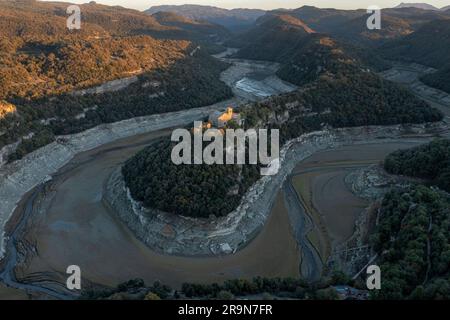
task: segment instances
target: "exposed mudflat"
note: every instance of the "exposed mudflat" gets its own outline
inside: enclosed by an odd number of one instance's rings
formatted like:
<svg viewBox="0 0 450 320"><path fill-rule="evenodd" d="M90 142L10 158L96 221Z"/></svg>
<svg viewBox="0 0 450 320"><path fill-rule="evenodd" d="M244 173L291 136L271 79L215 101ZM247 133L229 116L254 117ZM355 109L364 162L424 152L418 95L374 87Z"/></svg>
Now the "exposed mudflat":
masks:
<svg viewBox="0 0 450 320"><path fill-rule="evenodd" d="M230 59L222 58L233 65L221 74L221 80L228 84L232 89L235 95L249 101L258 101L273 95L277 95L295 90L296 86L282 80L275 75L280 66L278 63L235 59Z"/></svg>
<svg viewBox="0 0 450 320"><path fill-rule="evenodd" d="M306 183L307 189L303 192L309 192L312 206L317 209L323 219L332 240L341 243L348 239L353 233L356 218L369 203L365 200L355 196L345 183L345 178L350 171L375 164L379 163L391 152L401 149L409 148L421 144L418 142L405 141L401 142L342 147L332 151L320 152L315 154L306 161L298 165L293 174L296 180L307 180L301 183ZM307 177L303 178L306 173L313 173ZM308 197L305 193L301 197Z"/></svg>
<svg viewBox="0 0 450 320"><path fill-rule="evenodd" d="M26 242L32 244L34 248L29 248L27 261L17 268L17 277L26 279L32 273L34 280L53 279L61 282L60 276L68 265L75 264L81 267L84 279L104 285L115 285L119 282L138 277L145 279L149 283L158 280L176 287L187 281L204 282L222 281L229 278L250 278L254 276L298 276L299 259L295 241L289 231L289 222L282 203L278 200L276 204L277 212L271 216L261 233L246 247L234 255L224 257L204 258L189 258L161 255L152 251L139 241L134 236L102 203L101 198L104 182L115 167L153 139L168 132L157 132L123 140L80 154L54 178L50 185L51 197L42 203L43 207L33 214L24 233Z"/></svg>
<svg viewBox="0 0 450 320"><path fill-rule="evenodd" d="M302 250L302 256L301 275L307 279L317 277L312 271L314 269L321 270L321 265L326 263L330 255L338 246L342 246L353 234L355 230L355 224L359 216L370 203L354 194L345 182L345 178L350 172L379 163L391 152L400 149L409 148L430 141L429 138L383 143L375 143L346 146L327 151L319 151L298 164L293 171L286 183L292 184L299 197L289 196L289 188L284 188L279 191L279 196L284 195L285 205L290 210L289 214L293 228L298 230L296 238ZM303 220L300 216L305 213L309 218ZM272 214L276 213L279 207L273 207Z"/></svg>
<svg viewBox="0 0 450 320"><path fill-rule="evenodd" d="M26 292L23 291L18 289L6 287L6 286L0 283L0 300L27 300L29 297Z"/></svg>

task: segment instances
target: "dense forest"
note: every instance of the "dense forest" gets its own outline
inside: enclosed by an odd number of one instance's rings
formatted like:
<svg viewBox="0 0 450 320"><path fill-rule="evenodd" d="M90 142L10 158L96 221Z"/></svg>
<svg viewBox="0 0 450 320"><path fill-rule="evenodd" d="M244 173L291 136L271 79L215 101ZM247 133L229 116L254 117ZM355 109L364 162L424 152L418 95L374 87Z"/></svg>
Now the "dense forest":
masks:
<svg viewBox="0 0 450 320"><path fill-rule="evenodd" d="M448 58L450 54L450 15L443 19L433 20L423 25L416 31L402 38L387 43L378 50L386 59L418 63L436 68L440 68L448 64Z"/></svg>
<svg viewBox="0 0 450 320"><path fill-rule="evenodd" d="M146 286L143 280L139 279L134 279L120 284L114 288L85 290L80 297L81 300L101 300L106 299L129 300L149 300L172 299L208 299L231 300L237 298L245 298L247 296L260 296L260 299L286 298L293 299L328 300L334 300L338 299L338 295L332 285L337 284L337 278L332 278L326 283L311 285L300 279L288 278L270 278L256 277L251 280L241 279L234 279L228 280L221 284L216 283L210 284L184 283L180 291L171 289L169 286L156 282L151 286Z"/></svg>
<svg viewBox="0 0 450 320"><path fill-rule="evenodd" d="M379 223L372 238L373 247L379 256L379 265L382 271L382 283L381 290L376 290L371 294L374 299L450 299L450 197L447 193L420 185L404 190L392 191L385 196L380 210Z"/></svg>
<svg viewBox="0 0 450 320"><path fill-rule="evenodd" d="M273 61L279 62L281 67L277 74L282 79L300 86L318 79L321 75L334 74L349 74L357 72L362 68L381 70L385 69L390 65L383 61L370 51L364 50L359 47L342 43L324 34L316 33L301 21L288 15L274 15L266 18L262 23L238 38L231 40L242 47L234 56L238 58Z"/></svg>
<svg viewBox="0 0 450 320"><path fill-rule="evenodd" d="M385 59L396 60L407 62L413 62L432 67L437 69L437 72L425 75L420 78L421 81L430 86L450 93L450 68L448 60L450 53L450 11L446 11L447 17L444 19L435 20L427 23L422 26L417 31L395 41L390 41L377 50Z"/></svg>
<svg viewBox="0 0 450 320"><path fill-rule="evenodd" d="M435 73L427 74L421 77L420 80L427 85L449 93L450 93L450 65L446 65L446 66L440 69L436 72Z"/></svg>
<svg viewBox="0 0 450 320"><path fill-rule="evenodd" d="M262 123L272 128L280 128L281 138L284 141L297 137L301 134L331 126L335 128L371 125L390 125L402 123L421 123L439 121L443 116L438 110L431 108L423 101L417 98L404 89L369 72L358 72L351 75L342 74L338 75L324 75L309 85L303 86L301 90L271 98L252 107L244 109L247 126L258 126Z"/></svg>
<svg viewBox="0 0 450 320"><path fill-rule="evenodd" d="M423 145L415 148L404 150L400 150L391 154L385 159L384 166L387 171L391 173L396 174L426 179L430 181L444 190L450 192L450 140L444 139L437 139L428 144Z"/></svg>
<svg viewBox="0 0 450 320"><path fill-rule="evenodd" d="M154 17L129 9L99 5L93 3L82 5L83 25L80 30L69 31L66 27L66 5L62 3L47 3L30 0L0 1L0 102L0 148L10 143L21 142L17 152L9 157L14 160L52 141L56 135L75 133L99 124L121 120L133 117L208 105L230 97L233 93L218 77L228 65L212 58L203 47L191 54L198 45L190 41L196 27L206 32L210 26L206 24L185 23L192 25L188 31L179 27L160 24ZM94 87L115 79L126 79L137 76L137 80L118 92L113 90L97 94L89 92L82 94L78 90ZM218 26L211 26L213 32Z"/></svg>
<svg viewBox="0 0 450 320"><path fill-rule="evenodd" d="M401 123L421 123L442 120L442 114L416 98L407 91L371 73L361 72L349 77L344 76L335 78L323 77L319 80L294 92L270 98L264 101L248 105L241 109L246 121L245 127L265 127L280 130L281 143L305 133L321 129L325 126L337 127L345 127L371 125L389 125ZM134 199L141 201L146 207L188 216L207 217L212 214L218 216L226 215L237 207L243 194L259 177L259 171L253 166L243 166L242 171L240 167L232 165L174 165L170 157L172 149L168 141L149 147L129 160L123 168L123 175ZM239 186L239 192L230 196L230 189Z"/></svg>
<svg viewBox="0 0 450 320"><path fill-rule="evenodd" d="M37 139L42 136L41 131L50 132L54 135L76 133L100 124L118 121L128 118L204 106L232 97L231 89L219 80L220 74L228 65L214 59L204 52L200 52L194 57L188 56L166 68L162 68L139 75L137 81L118 91L105 92L101 94L74 94L66 93L33 99L13 98L8 100L16 105L17 112L0 119L0 147L14 142L30 133L34 134L30 139ZM40 140L27 145L44 146L44 141ZM27 153L35 149L27 147ZM13 154L12 159L18 158Z"/></svg>
<svg viewBox="0 0 450 320"><path fill-rule="evenodd" d="M259 167L255 165L175 165L171 160L172 149L175 144L167 140L163 140L148 147L127 161L121 170L133 198L141 202L147 207L187 216L207 218L211 215L217 216L224 216L236 208L245 192L256 180L259 174Z"/></svg>

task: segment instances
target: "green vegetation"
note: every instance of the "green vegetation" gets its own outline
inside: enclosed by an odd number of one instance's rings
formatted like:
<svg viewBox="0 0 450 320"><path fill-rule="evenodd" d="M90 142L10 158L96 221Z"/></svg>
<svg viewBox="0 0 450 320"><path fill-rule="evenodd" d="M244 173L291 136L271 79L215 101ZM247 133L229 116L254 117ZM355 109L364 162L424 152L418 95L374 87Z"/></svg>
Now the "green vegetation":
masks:
<svg viewBox="0 0 450 320"><path fill-rule="evenodd" d="M259 174L259 169L257 165L175 165L171 160L172 149L175 144L167 140L163 140L148 147L127 161L121 170L133 198L141 202L147 207L181 215L206 218L211 215L220 216L226 215L237 207L243 194L256 180Z"/></svg>
<svg viewBox="0 0 450 320"><path fill-rule="evenodd" d="M48 130L43 129L29 138L23 139L16 149L14 153L10 154L8 158L9 161L14 161L21 158L28 153L39 148L51 143L54 141L54 136L52 132Z"/></svg>
<svg viewBox="0 0 450 320"><path fill-rule="evenodd" d="M434 20L427 23L414 32L400 39L387 43L379 49L385 58L392 60L397 60L409 62L414 62L433 67L440 68L448 64L448 58L450 55L450 20L447 15L447 19Z"/></svg>
<svg viewBox="0 0 450 320"><path fill-rule="evenodd" d="M151 287L147 287L142 279L134 279L119 285L115 288L109 289L99 289L87 290L82 293L80 299L85 300L110 299L135 300L182 299L211 299L230 300L236 297L256 296L260 296L260 299L273 297L280 298L330 300L336 300L338 297L336 290L330 286L335 284L332 279L327 283L311 285L300 279L288 278L270 278L256 277L251 280L241 279L237 279L227 280L222 284L215 283L211 284L206 284L184 283L180 292L173 290L169 287L156 281Z"/></svg>
<svg viewBox="0 0 450 320"><path fill-rule="evenodd" d="M0 147L18 141L25 136L32 135L37 138L22 143L20 148L9 160L14 160L53 140L52 136L78 132L97 125L129 118L208 105L230 97L233 93L219 78L220 73L228 66L214 59L203 49L197 50L195 54L191 55L197 44L182 40L158 40L157 38L190 40L191 32L180 27L161 25L155 18L135 10L91 4L81 5L83 14L83 26L81 30L69 31L66 27L66 4L29 1L2 1L0 5L0 99ZM76 95L71 92L99 85L107 81L128 77L138 75L138 81L119 91L96 94ZM5 108L9 105L13 106L15 113ZM203 31L209 25L202 25Z"/></svg>
<svg viewBox="0 0 450 320"><path fill-rule="evenodd" d="M267 278L257 277L250 280L241 279L227 280L222 285L216 284L201 284L185 283L182 287L182 293L188 298L217 299L221 297L224 291L235 296L261 295L266 294L282 298L307 299L333 300L337 299L337 294L332 288L329 292L324 288L319 288L311 286L301 279L287 278Z"/></svg>
<svg viewBox="0 0 450 320"><path fill-rule="evenodd" d="M417 63L438 69L436 73L428 74L421 77L420 80L430 86L450 93L450 67L448 61L450 54L450 16L447 16L446 19L436 20L427 23L417 30L409 35L394 41L387 43L378 50L386 59Z"/></svg>
<svg viewBox="0 0 450 320"><path fill-rule="evenodd" d="M147 287L142 279L133 279L120 284L115 288L91 289L83 291L79 299L82 300L99 300L103 299L122 300L152 300L167 299L171 296L172 292L171 288L156 281L151 287Z"/></svg>
<svg viewBox="0 0 450 320"><path fill-rule="evenodd" d="M370 125L391 125L401 123L421 123L442 120L442 114L437 110L431 108L424 102L416 98L407 91L369 72L362 72L347 76L333 77L325 76L298 91L278 96L244 107L242 113L246 120L246 127L264 127L280 129L281 144L304 133L322 129L326 125L337 128ZM134 199L141 201L146 207L187 216L206 217L210 215L223 216L234 210L239 203L242 196L259 177L259 172L255 166L244 166L241 173L239 166L207 165L185 165L175 166L170 159L171 148L169 143L163 143L148 148L128 161L123 170L123 175ZM239 192L230 195L230 190L239 186Z"/></svg>
<svg viewBox="0 0 450 320"><path fill-rule="evenodd" d="M430 180L432 184L436 184L442 189L450 192L450 140L443 139L439 140L435 140L431 143L414 148L395 152L386 157L384 164L385 169L390 173L408 176Z"/></svg>
<svg viewBox="0 0 450 320"><path fill-rule="evenodd" d="M379 256L379 265L382 271L382 283L381 290L372 291L372 298L379 299L450 299L450 196L442 191L419 185L403 190L392 191L385 196L380 211L379 223L373 236L373 247Z"/></svg>
<svg viewBox="0 0 450 320"><path fill-rule="evenodd" d="M449 93L450 93L450 65L447 65L447 66L440 69L437 72L425 75L420 78L421 81L427 85Z"/></svg>
<svg viewBox="0 0 450 320"><path fill-rule="evenodd" d="M380 210L379 222L372 237L373 249L379 254L379 264L382 271L382 290L373 293L373 298L378 299L450 299L450 194L437 188L416 184L405 189L393 190L384 197ZM450 173L450 140L435 140L430 143L410 149L397 151L387 156L384 165L387 172L429 180L431 184L437 184L440 188L449 191Z"/></svg>
<svg viewBox="0 0 450 320"><path fill-rule="evenodd" d="M284 141L297 137L304 133L321 129L325 124L335 128L371 125L390 125L402 123L419 123L439 121L443 116L438 110L429 107L424 101L420 100L404 89L369 72L362 72L349 75L345 74L338 76L323 75L319 80L305 86L300 90L273 98L251 109L245 110L248 125L255 125L260 122L267 123L271 126L279 128L281 132L281 136ZM282 123L270 123L270 119L284 116L286 111L290 117Z"/></svg>

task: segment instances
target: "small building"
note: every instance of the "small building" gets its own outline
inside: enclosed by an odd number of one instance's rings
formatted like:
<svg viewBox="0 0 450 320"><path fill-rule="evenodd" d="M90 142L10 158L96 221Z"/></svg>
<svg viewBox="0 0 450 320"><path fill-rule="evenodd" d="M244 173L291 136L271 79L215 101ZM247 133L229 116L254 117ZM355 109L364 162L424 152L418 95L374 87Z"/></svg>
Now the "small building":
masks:
<svg viewBox="0 0 450 320"><path fill-rule="evenodd" d="M224 128L228 123L228 122L232 121L238 125L240 126L244 123L243 122L239 113L234 112L232 107L228 107L225 112L222 112L216 111L210 114L209 119L209 121L214 127L219 128Z"/></svg>

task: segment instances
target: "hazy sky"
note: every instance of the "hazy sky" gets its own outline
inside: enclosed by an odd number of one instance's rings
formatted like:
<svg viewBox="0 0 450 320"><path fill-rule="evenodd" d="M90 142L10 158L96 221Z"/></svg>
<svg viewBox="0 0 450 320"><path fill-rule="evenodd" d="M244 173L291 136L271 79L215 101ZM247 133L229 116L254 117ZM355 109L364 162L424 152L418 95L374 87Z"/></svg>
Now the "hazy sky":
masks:
<svg viewBox="0 0 450 320"><path fill-rule="evenodd" d="M329 7L346 9L361 8L366 8L372 5L376 5L380 7L393 7L397 5L401 2L426 2L438 7L442 7L450 4L450 0L414 0L410 1L404 0L96 0L95 2L110 5L120 5L125 7L143 10L155 5L170 4L199 4L216 6L226 8L260 8L264 9L285 8L297 8L306 5L313 5L319 7ZM75 3L84 3L89 2L89 0L53 0Z"/></svg>

